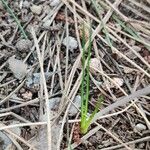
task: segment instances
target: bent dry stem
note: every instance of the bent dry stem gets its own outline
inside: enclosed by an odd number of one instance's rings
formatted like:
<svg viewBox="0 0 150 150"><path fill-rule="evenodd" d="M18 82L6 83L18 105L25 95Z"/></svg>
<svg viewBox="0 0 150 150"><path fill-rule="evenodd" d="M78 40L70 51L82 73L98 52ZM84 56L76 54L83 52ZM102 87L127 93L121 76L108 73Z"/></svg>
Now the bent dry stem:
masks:
<svg viewBox="0 0 150 150"><path fill-rule="evenodd" d="M81 90L81 120L80 129L82 134L85 134L87 132L92 120L97 112L99 107L103 100L103 98L101 95L96 105L95 109L92 114L88 117L87 115L88 111L89 93L90 87L90 79L89 70L91 54L92 43L91 38L91 33L90 31L89 41L89 45L86 51L85 48L85 41L86 43L85 36L85 29L83 25L82 38L82 51L83 49L82 54L82 73Z"/></svg>

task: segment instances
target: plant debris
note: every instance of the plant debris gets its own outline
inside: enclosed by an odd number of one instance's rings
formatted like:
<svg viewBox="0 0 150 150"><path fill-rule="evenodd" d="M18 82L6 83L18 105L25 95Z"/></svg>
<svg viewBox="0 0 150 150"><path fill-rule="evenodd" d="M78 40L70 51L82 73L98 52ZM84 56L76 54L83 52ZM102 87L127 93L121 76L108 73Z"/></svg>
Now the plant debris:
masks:
<svg viewBox="0 0 150 150"><path fill-rule="evenodd" d="M32 46L32 42L30 40L26 39L22 39L20 40L16 43L16 47L18 51L23 52L29 52L30 51Z"/></svg>

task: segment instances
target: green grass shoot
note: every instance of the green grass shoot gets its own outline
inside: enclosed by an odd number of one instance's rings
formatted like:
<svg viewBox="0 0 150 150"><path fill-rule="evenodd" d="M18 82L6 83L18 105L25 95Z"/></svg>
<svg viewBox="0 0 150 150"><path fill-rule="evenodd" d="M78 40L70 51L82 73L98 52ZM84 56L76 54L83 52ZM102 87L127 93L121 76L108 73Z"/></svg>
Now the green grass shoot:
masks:
<svg viewBox="0 0 150 150"><path fill-rule="evenodd" d="M10 15L13 17L19 28L22 33L22 34L25 39L29 39L28 38L23 28L20 23L20 22L13 12L11 8L10 8L5 0L1 0L3 4L7 9Z"/></svg>
<svg viewBox="0 0 150 150"><path fill-rule="evenodd" d="M80 129L82 134L85 134L87 132L92 120L97 112L101 103L102 103L103 99L103 97L101 96L98 101L96 105L95 109L91 115L89 117L87 116L88 112L89 93L90 89L90 75L89 73L91 54L92 43L91 38L91 30L90 33L89 40L89 44L87 49L85 49L86 38L85 37L85 26L83 26L82 35L82 73L81 90L81 120Z"/></svg>

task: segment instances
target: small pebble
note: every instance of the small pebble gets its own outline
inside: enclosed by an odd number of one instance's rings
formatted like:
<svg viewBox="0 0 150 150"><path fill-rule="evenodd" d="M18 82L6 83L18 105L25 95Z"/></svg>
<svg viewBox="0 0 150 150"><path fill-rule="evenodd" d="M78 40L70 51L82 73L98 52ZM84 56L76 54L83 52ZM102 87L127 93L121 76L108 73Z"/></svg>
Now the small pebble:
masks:
<svg viewBox="0 0 150 150"><path fill-rule="evenodd" d="M50 27L50 24L53 22L51 20L47 20L43 23L43 27L47 29L51 28Z"/></svg>
<svg viewBox="0 0 150 150"><path fill-rule="evenodd" d="M91 58L91 60L90 60L90 70L93 74L96 74L96 70L95 69L100 70L100 60L98 58ZM94 69L94 68L96 68Z"/></svg>
<svg viewBox="0 0 150 150"><path fill-rule="evenodd" d="M113 80L120 86L122 86L124 84L124 80L121 78L114 77Z"/></svg>
<svg viewBox="0 0 150 150"><path fill-rule="evenodd" d="M75 116L78 113L78 110L80 107L81 106L81 96L80 95L77 95L73 101L74 105L72 104L69 110L69 116ZM75 106L74 106L75 105Z"/></svg>
<svg viewBox="0 0 150 150"><path fill-rule="evenodd" d="M21 88L19 91L21 95L22 94L26 92L25 88Z"/></svg>
<svg viewBox="0 0 150 150"><path fill-rule="evenodd" d="M23 39L19 40L16 44L17 51L18 50L22 52L26 52L30 51L30 50L32 46L32 42L28 39Z"/></svg>
<svg viewBox="0 0 150 150"><path fill-rule="evenodd" d="M135 128L139 131L141 131L146 130L146 126L144 124L140 123L139 123L137 124L136 124Z"/></svg>
<svg viewBox="0 0 150 150"><path fill-rule="evenodd" d="M41 74L39 73L34 73L32 74L28 76L27 75L26 81L26 85L28 88L32 88L34 86L38 86L40 84L41 78ZM43 73L45 74L46 82L52 74L51 72L47 72Z"/></svg>
<svg viewBox="0 0 150 150"><path fill-rule="evenodd" d="M51 110L57 110L61 99L60 97L57 97L49 99L49 106Z"/></svg>
<svg viewBox="0 0 150 150"><path fill-rule="evenodd" d="M49 5L44 5L46 6L43 6L44 13L49 14L50 13L52 9Z"/></svg>
<svg viewBox="0 0 150 150"><path fill-rule="evenodd" d="M30 7L30 3L29 2L25 0L23 3L23 7L28 8Z"/></svg>
<svg viewBox="0 0 150 150"><path fill-rule="evenodd" d="M41 14L42 10L42 6L40 5L32 5L30 8L33 13L39 15Z"/></svg>
<svg viewBox="0 0 150 150"><path fill-rule="evenodd" d="M140 143L139 146L140 149L143 149L145 147L145 143Z"/></svg>
<svg viewBox="0 0 150 150"><path fill-rule="evenodd" d="M109 86L109 88L115 88L116 89L120 88L118 86L123 86L124 83L124 80L122 78L115 77L111 79L116 83L115 85L113 82L111 82L109 80L105 80L105 82L103 83L103 88L106 88L106 87ZM116 84L118 84L116 85ZM108 85L106 86L106 85ZM117 85L119 85L117 86Z"/></svg>
<svg viewBox="0 0 150 150"><path fill-rule="evenodd" d="M26 91L25 93L21 94L22 98L26 100L31 100L33 95L31 91Z"/></svg>
<svg viewBox="0 0 150 150"><path fill-rule="evenodd" d="M69 49L72 50L77 48L78 46L78 44L75 38L70 36L66 37L65 37L63 41L63 46L64 44L67 48L67 45Z"/></svg>
<svg viewBox="0 0 150 150"><path fill-rule="evenodd" d="M54 7L58 5L60 2L60 0L51 0L50 2L50 6Z"/></svg>

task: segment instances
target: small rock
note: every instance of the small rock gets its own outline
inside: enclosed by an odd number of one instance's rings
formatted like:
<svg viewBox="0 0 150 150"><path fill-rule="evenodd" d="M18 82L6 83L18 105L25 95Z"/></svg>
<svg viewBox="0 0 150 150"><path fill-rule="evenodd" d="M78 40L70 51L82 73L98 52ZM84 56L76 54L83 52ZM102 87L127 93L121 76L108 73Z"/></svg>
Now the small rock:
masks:
<svg viewBox="0 0 150 150"><path fill-rule="evenodd" d="M124 67L123 70L124 68L124 73L128 74L134 72L136 70L129 67L125 67L124 65Z"/></svg>
<svg viewBox="0 0 150 150"><path fill-rule="evenodd" d="M42 10L42 6L40 5L32 5L30 8L33 13L39 15L41 14Z"/></svg>
<svg viewBox="0 0 150 150"><path fill-rule="evenodd" d="M45 5L44 7L43 5L43 9L45 14L49 14L50 13L52 9L49 5Z"/></svg>
<svg viewBox="0 0 150 150"><path fill-rule="evenodd" d="M23 2L23 7L28 8L30 7L30 3L26 0Z"/></svg>
<svg viewBox="0 0 150 150"><path fill-rule="evenodd" d="M24 98L23 99L27 100L31 100L33 95L31 91L27 91L24 93L20 95Z"/></svg>
<svg viewBox="0 0 150 150"><path fill-rule="evenodd" d="M106 88L108 85L109 88L113 88L118 89L118 85L117 87L115 83L114 85L114 83L109 81L110 80L105 80L105 81L102 86L104 87L102 88ZM111 79L118 84L120 86L122 86L124 84L124 80L121 78L115 77Z"/></svg>
<svg viewBox="0 0 150 150"><path fill-rule="evenodd" d="M100 70L100 60L96 58L91 58L90 63L90 71L94 74L96 74L96 70L94 69Z"/></svg>
<svg viewBox="0 0 150 150"><path fill-rule="evenodd" d="M139 143L139 148L142 149L145 147L145 143Z"/></svg>
<svg viewBox="0 0 150 150"><path fill-rule="evenodd" d="M32 46L32 42L30 40L26 39L23 39L19 40L16 44L17 51L18 50L22 52L26 52L30 51L30 50Z"/></svg>
<svg viewBox="0 0 150 150"><path fill-rule="evenodd" d="M43 23L43 27L47 29L49 29L52 22L51 20L47 20Z"/></svg>
<svg viewBox="0 0 150 150"><path fill-rule="evenodd" d="M57 110L61 99L60 97L55 97L57 98L53 98L49 99L49 105L51 110Z"/></svg>
<svg viewBox="0 0 150 150"><path fill-rule="evenodd" d="M80 109L81 103L81 96L79 95L77 95L73 101L74 105L72 103L71 106L69 110L69 116L75 116L78 112L79 107Z"/></svg>
<svg viewBox="0 0 150 150"><path fill-rule="evenodd" d="M60 2L60 0L51 0L50 2L50 6L55 7L53 6L57 6Z"/></svg>
<svg viewBox="0 0 150 150"><path fill-rule="evenodd" d="M72 50L77 48L78 46L78 44L75 38L70 36L66 37L65 37L63 41L63 46L64 44L67 48L67 45L69 49Z"/></svg>
<svg viewBox="0 0 150 150"><path fill-rule="evenodd" d="M9 68L13 73L16 78L20 80L25 77L25 76L27 73L27 64L26 64L22 61L17 59L16 60L14 56L10 57L8 60Z"/></svg>
<svg viewBox="0 0 150 150"><path fill-rule="evenodd" d="M140 123L138 123L137 125L136 123L135 129L138 129L136 130L141 131L146 130L146 126L144 124Z"/></svg>
<svg viewBox="0 0 150 150"><path fill-rule="evenodd" d="M26 89L25 88L21 88L19 91L20 94L22 94L26 92Z"/></svg>
<svg viewBox="0 0 150 150"><path fill-rule="evenodd" d="M31 36L32 35L31 33L31 29L33 26L35 33L39 32L39 28L40 28L38 24L29 24L26 29L26 30L29 34Z"/></svg>
<svg viewBox="0 0 150 150"><path fill-rule="evenodd" d="M34 74L27 77L26 82L26 86L30 88L32 88L32 86L34 86L35 84L35 86L40 84L40 82L41 74L39 73L34 73ZM45 74L46 82L52 74L51 72L47 72L43 73Z"/></svg>
<svg viewBox="0 0 150 150"><path fill-rule="evenodd" d="M113 80L120 86L122 86L124 82L125 81L121 78L114 77Z"/></svg>

